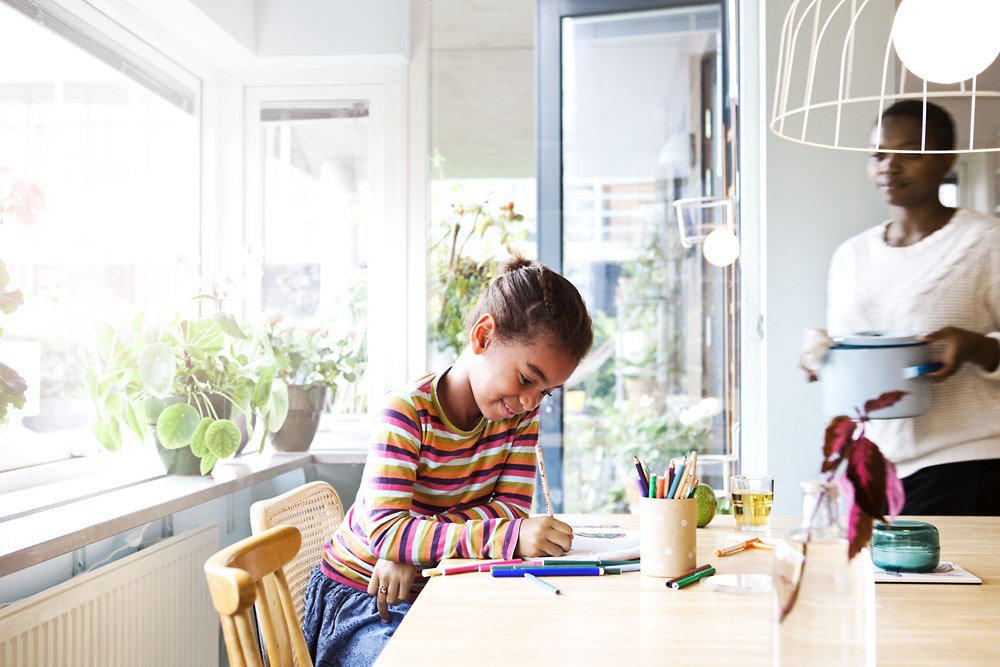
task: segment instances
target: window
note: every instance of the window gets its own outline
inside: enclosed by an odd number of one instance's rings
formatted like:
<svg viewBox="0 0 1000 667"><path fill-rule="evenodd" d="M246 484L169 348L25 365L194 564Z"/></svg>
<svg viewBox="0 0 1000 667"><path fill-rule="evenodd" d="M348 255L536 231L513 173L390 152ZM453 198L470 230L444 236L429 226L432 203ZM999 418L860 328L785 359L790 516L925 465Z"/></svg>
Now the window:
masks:
<svg viewBox="0 0 1000 667"><path fill-rule="evenodd" d="M0 226L0 258L7 264L12 287L22 290L25 304L3 319L0 359L20 373L37 390L27 408L15 415L3 434L4 442L25 445L0 460L2 469L57 458L97 445L86 426L92 412L82 381L85 367L95 362L97 334L103 327L124 322L138 311L169 305L181 308L193 294L194 286L179 269L180 265L197 266L200 259L199 81L123 31L108 37L51 2L38 2L34 21L5 3L0 3L0 61L9 64L0 71L0 164L38 184L46 198L37 222L28 226L7 218ZM81 429L80 438L48 437L65 429Z"/></svg>
<svg viewBox="0 0 1000 667"><path fill-rule="evenodd" d="M702 256L701 247L682 240L672 202L681 198L718 196L726 192L725 163L723 17L721 3L643 0L620 2L541 1L540 6L539 209L549 213L540 230L540 259L556 266L581 289L595 321L595 346L571 383L566 385L562 407L543 414L542 435L550 481L554 475L549 460L560 460L561 493L552 500L559 510L570 512L625 511L637 502L632 457L638 455L659 475L673 458L698 450L701 480L720 490L736 461L734 433L739 411L736 269L711 267Z"/></svg>
<svg viewBox="0 0 1000 667"><path fill-rule="evenodd" d="M422 251L422 244L408 248L406 221L399 213L401 178L397 166L401 152L400 112L388 102L398 92L391 81L372 84L274 87L254 86L246 89L247 221L248 258L252 265L247 307L251 317L262 311L280 311L286 319L323 327L338 337L349 336L363 362L363 375L338 395L320 429L346 428L345 417L362 418L369 410L368 396L378 396L408 379L407 345L399 339L409 331L407 309L411 307L410 289L418 289L422 303L423 289L407 281L409 254Z"/></svg>

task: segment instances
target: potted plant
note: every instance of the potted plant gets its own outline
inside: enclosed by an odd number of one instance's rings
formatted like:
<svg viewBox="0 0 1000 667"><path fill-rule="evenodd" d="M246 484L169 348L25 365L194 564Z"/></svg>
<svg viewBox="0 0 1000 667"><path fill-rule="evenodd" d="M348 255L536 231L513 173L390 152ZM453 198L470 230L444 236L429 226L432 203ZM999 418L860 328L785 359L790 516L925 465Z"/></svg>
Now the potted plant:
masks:
<svg viewBox="0 0 1000 667"><path fill-rule="evenodd" d="M336 338L324 327L314 323L285 321L281 313L270 313L264 319L265 335L269 341L276 366L276 377L287 385L289 410L284 424L270 435L271 444L277 451L303 451L309 448L316 433L321 416L327 406L333 403L339 386L356 381L359 362L359 355L351 336Z"/></svg>
<svg viewBox="0 0 1000 667"><path fill-rule="evenodd" d="M245 443L243 434L232 418L240 414L258 427L261 449L267 432L279 429L289 408L285 382L275 378L276 368L268 339L257 332L247 333L231 315L218 311L210 317L188 320L176 317L162 324L144 312L133 319L131 331L123 334L109 326L99 337L99 353L105 364L103 371L88 367L84 382L96 408L96 418L91 422L94 433L105 448L114 451L121 448L123 426L144 441L152 428L159 454L170 473L208 474L219 460L233 455Z"/></svg>
<svg viewBox="0 0 1000 667"><path fill-rule="evenodd" d="M6 423L7 419L8 407L23 408L25 404L27 387L24 379L13 369L0 362L0 425ZM11 314L24 301L20 290L8 290L9 279L4 262L0 261L0 313Z"/></svg>
<svg viewBox="0 0 1000 667"><path fill-rule="evenodd" d="M45 195L41 188L34 182L18 173L8 165L0 165L0 224L7 222L24 225L34 224L37 218L36 213L45 208ZM0 425L5 424L9 408L21 409L25 404L27 386L23 377L10 367L0 363ZM7 289L10 281L5 264L0 260L0 313L11 315L23 302L23 295L20 289ZM4 333L0 327L0 336Z"/></svg>

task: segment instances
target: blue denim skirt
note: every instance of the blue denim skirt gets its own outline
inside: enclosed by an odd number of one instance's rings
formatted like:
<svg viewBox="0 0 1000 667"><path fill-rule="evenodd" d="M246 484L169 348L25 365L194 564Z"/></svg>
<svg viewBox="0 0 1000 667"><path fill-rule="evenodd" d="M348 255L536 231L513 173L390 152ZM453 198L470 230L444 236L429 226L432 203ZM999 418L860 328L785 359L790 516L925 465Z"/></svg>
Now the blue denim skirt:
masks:
<svg viewBox="0 0 1000 667"><path fill-rule="evenodd" d="M306 592L303 628L307 644L315 667L365 667L373 664L411 606L409 602L389 606L391 621L385 624L380 618L375 597L329 578L318 565L313 572Z"/></svg>

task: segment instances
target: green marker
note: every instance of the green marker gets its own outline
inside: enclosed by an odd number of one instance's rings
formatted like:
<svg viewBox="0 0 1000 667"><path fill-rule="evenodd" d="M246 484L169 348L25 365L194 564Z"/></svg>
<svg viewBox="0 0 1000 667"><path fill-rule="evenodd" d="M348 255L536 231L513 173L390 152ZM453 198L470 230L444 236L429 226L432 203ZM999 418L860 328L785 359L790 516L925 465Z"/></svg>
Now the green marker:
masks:
<svg viewBox="0 0 1000 667"><path fill-rule="evenodd" d="M671 586L675 591L703 578L714 575L717 570L714 568L708 568L672 583Z"/></svg>

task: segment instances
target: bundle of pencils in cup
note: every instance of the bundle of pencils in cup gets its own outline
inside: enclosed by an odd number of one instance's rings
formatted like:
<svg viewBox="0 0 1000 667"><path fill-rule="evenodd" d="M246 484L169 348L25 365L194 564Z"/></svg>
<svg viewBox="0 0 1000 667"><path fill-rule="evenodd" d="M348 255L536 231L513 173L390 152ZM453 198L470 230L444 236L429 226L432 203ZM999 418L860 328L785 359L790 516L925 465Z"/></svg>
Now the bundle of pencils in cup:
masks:
<svg viewBox="0 0 1000 667"><path fill-rule="evenodd" d="M633 457L638 476L636 482L641 496L651 498L680 499L692 497L700 481L696 478L697 464L697 452L693 450L690 454L680 459L671 459L669 466L661 476L651 473L645 462L636 456Z"/></svg>

